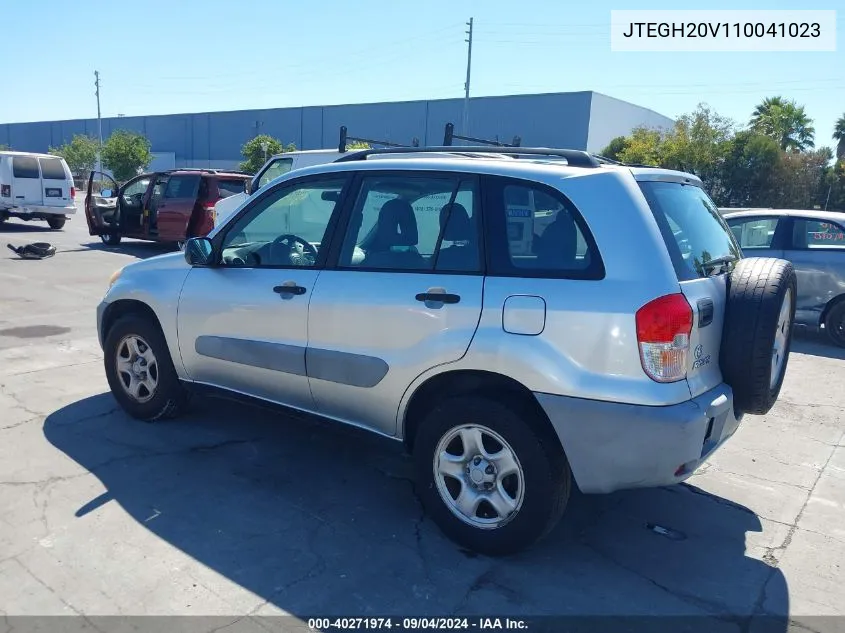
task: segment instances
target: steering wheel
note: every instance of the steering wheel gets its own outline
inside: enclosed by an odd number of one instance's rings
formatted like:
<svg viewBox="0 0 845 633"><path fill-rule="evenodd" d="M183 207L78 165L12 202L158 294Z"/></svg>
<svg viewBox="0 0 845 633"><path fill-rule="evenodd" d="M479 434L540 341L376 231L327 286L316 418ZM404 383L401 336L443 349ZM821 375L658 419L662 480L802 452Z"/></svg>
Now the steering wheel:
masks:
<svg viewBox="0 0 845 633"><path fill-rule="evenodd" d="M271 243L270 250L270 259L274 262L278 261L276 255L276 251L280 246L284 246L286 250L283 256L287 257L292 265L303 266L313 266L318 255L318 251L313 245L303 238L293 234L285 234L278 237Z"/></svg>

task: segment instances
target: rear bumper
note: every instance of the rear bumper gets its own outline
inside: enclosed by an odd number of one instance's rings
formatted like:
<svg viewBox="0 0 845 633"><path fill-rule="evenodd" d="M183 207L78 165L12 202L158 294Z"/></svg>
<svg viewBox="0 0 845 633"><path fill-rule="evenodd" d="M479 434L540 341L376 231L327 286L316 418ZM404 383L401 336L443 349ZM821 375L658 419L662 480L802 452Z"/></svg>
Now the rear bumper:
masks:
<svg viewBox="0 0 845 633"><path fill-rule="evenodd" d="M41 219L45 219L57 217L65 217L76 213L76 207L73 203L69 205L60 207L53 207L22 205L18 206L4 206L0 205L0 214L5 216L18 218L26 220Z"/></svg>
<svg viewBox="0 0 845 633"><path fill-rule="evenodd" d="M725 441L736 431L742 416L735 415L732 390L723 384L698 397L676 405L657 407L597 401L540 393L535 395L551 421L564 448L578 486L584 493L606 493L622 489L671 485L685 480Z"/></svg>

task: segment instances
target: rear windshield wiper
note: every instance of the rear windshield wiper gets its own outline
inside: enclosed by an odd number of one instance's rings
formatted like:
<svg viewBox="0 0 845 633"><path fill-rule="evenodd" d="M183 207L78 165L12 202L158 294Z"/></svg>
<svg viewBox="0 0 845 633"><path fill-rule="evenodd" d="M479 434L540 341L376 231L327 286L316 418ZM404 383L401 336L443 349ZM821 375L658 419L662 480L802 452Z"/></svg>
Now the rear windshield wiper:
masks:
<svg viewBox="0 0 845 633"><path fill-rule="evenodd" d="M718 267L720 271L723 265L733 263L739 259L734 255L729 255L721 257L715 258L700 263L701 270Z"/></svg>

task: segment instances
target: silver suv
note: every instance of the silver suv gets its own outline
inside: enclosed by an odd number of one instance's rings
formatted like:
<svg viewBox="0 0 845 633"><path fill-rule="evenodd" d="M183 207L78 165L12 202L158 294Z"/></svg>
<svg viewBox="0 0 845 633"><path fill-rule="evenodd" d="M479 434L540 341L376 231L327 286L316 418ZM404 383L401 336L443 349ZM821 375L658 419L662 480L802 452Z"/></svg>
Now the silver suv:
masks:
<svg viewBox="0 0 845 633"><path fill-rule="evenodd" d="M464 148L460 147L357 151L334 163L295 170L264 186L206 238L190 239L184 251L134 263L115 273L96 315L108 380L115 398L130 415L148 422L179 414L193 391L225 392L316 414L400 440L415 459L419 498L444 532L461 545L490 555L517 551L549 532L564 512L573 482L586 494L682 482L736 430L743 414L768 412L778 396L788 359L795 306L795 275L788 261L768 258L742 259L739 245L694 175L665 170L612 164L575 150Z"/></svg>

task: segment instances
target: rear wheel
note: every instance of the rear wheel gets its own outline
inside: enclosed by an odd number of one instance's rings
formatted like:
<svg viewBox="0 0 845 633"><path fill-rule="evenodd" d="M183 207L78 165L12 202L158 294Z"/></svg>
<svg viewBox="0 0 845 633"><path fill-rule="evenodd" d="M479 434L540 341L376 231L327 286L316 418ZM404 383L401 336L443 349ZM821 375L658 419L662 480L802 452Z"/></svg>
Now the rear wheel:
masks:
<svg viewBox="0 0 845 633"><path fill-rule="evenodd" d="M831 308L826 315L824 323L826 332L833 343L841 347L845 347L845 301L841 301Z"/></svg>
<svg viewBox="0 0 845 633"><path fill-rule="evenodd" d="M128 414L138 419L149 421L173 417L181 413L187 402L187 395L177 376L165 339L157 323L145 315L131 314L117 320L107 333L104 348L104 362L107 379L114 397Z"/></svg>
<svg viewBox="0 0 845 633"><path fill-rule="evenodd" d="M726 383L733 388L735 406L738 411L754 414L765 414L771 409L778 397L786 371L791 345L796 296L796 277L792 264L785 260L770 258L747 258L739 261L732 273L729 282L720 359L722 373Z"/></svg>
<svg viewBox="0 0 845 633"><path fill-rule="evenodd" d="M121 240L121 236L118 234L104 234L99 236L103 243L109 246L115 246L120 244Z"/></svg>
<svg viewBox="0 0 845 633"><path fill-rule="evenodd" d="M59 230L63 228L66 222L66 218L60 217L58 218L48 218L47 222L51 230Z"/></svg>
<svg viewBox="0 0 845 633"><path fill-rule="evenodd" d="M570 494L571 476L568 464L557 438L540 438L527 407L513 406L479 394L445 399L434 407L421 422L414 446L414 456L419 494L426 511L448 537L466 548L490 555L510 554L531 545L550 531L560 519Z"/></svg>

